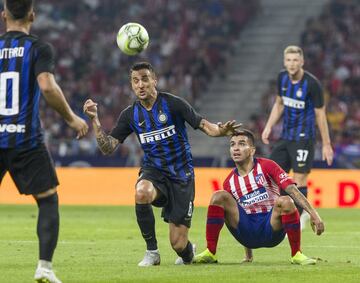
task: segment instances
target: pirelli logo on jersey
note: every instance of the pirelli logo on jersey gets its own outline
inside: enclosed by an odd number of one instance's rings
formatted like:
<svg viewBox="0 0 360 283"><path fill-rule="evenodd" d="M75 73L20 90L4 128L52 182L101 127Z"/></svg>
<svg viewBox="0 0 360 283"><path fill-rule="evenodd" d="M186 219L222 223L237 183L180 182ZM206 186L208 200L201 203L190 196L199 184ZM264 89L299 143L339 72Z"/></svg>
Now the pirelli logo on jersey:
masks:
<svg viewBox="0 0 360 283"><path fill-rule="evenodd" d="M168 138L176 134L175 125L171 125L171 126L158 130L150 132L139 134L139 136L141 144L145 144L163 140Z"/></svg>
<svg viewBox="0 0 360 283"><path fill-rule="evenodd" d="M283 96L282 97L284 105L292 108L301 109L305 109L305 102L300 100L295 99Z"/></svg>
<svg viewBox="0 0 360 283"><path fill-rule="evenodd" d="M0 133L5 133L3 132L12 133L25 133L25 125L17 124L0 124Z"/></svg>

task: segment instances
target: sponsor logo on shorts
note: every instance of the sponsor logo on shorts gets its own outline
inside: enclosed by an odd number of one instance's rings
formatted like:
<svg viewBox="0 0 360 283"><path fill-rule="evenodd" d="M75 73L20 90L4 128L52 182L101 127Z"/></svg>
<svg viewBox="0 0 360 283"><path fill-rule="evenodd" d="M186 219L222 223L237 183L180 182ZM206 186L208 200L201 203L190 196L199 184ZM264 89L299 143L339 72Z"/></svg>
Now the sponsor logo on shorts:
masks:
<svg viewBox="0 0 360 283"><path fill-rule="evenodd" d="M300 167L300 168L305 166L307 164L303 163L298 163L298 167Z"/></svg>
<svg viewBox="0 0 360 283"><path fill-rule="evenodd" d="M265 200L269 199L269 195L264 187L262 187L241 197L240 200L241 204L246 207L255 203L261 202Z"/></svg>
<svg viewBox="0 0 360 283"><path fill-rule="evenodd" d="M193 212L193 204L190 200L189 205L189 207L187 215L189 217L191 217Z"/></svg>

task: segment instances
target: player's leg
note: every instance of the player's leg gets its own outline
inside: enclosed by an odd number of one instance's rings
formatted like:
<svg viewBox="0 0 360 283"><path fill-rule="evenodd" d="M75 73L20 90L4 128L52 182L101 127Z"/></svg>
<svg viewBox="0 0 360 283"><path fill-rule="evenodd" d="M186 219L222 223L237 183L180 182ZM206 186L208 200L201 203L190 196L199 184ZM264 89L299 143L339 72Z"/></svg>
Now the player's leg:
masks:
<svg viewBox="0 0 360 283"><path fill-rule="evenodd" d="M291 142L288 149L291 156L291 165L293 169L294 173L294 179L300 192L307 198L308 193L307 182L308 175L311 171L314 155L314 144L313 140L302 140L297 142ZM297 208L301 217L300 219L301 223L301 229L304 229L306 223L310 218L307 212L302 210L304 209L296 204Z"/></svg>
<svg viewBox="0 0 360 283"><path fill-rule="evenodd" d="M303 255L301 252L300 243L301 245L301 238L300 219L299 214L293 201L289 196L280 196L275 202L270 220L270 224L274 232L280 231L284 229L288 236L289 243L291 248L291 262L294 263L303 265L314 264L316 263L316 261Z"/></svg>
<svg viewBox="0 0 360 283"><path fill-rule="evenodd" d="M217 261L215 256L220 232L225 222L230 227L236 229L239 221L239 213L237 204L233 197L229 193L225 191L218 191L213 194L208 208L206 230L207 249L203 252L195 256L194 262L199 263L216 263Z"/></svg>
<svg viewBox="0 0 360 283"><path fill-rule="evenodd" d="M277 163L284 171L288 173L290 171L291 167L291 157L289 154L287 146L289 142L290 141L283 140L279 140L274 146L272 150L269 158Z"/></svg>
<svg viewBox="0 0 360 283"><path fill-rule="evenodd" d="M152 207L152 202L159 197L160 194L151 181L144 179L140 179L136 185L135 198L135 206L137 221L142 235L146 243L147 249L143 260L137 265L141 266L145 266L160 265L160 255L158 249L155 231L155 219Z"/></svg>
<svg viewBox="0 0 360 283"><path fill-rule="evenodd" d="M176 259L175 264L189 264L193 261L195 245L188 240L188 232L191 226L191 223L194 207L193 203L195 194L195 187L193 178L185 182L175 182L167 179L168 194L167 198L168 200L167 204L163 207L162 216L165 222L169 222L169 234L170 244L179 257Z"/></svg>
<svg viewBox="0 0 360 283"><path fill-rule="evenodd" d="M170 243L173 249L178 255L181 259L181 261L178 260L174 263L179 264L189 264L192 262L194 255L194 248L193 244L189 241L188 236L189 227L186 226L182 224L169 223L169 233Z"/></svg>
<svg viewBox="0 0 360 283"><path fill-rule="evenodd" d="M38 213L37 230L37 234L39 241L39 262L35 274L35 279L38 282L61 282L56 277L52 269L52 258L57 244L59 232L59 208L58 195L55 187L42 193L36 194L33 195L37 203L39 211Z"/></svg>
<svg viewBox="0 0 360 283"><path fill-rule="evenodd" d="M29 149L14 149L9 151L8 158L9 172L21 194L32 195L35 199L39 208L37 227L37 234L39 241L39 259L38 266L35 273L35 278L39 283L43 280L49 280L45 282L61 282L56 277L52 269L52 259L57 244L59 229L59 222L58 199L56 188L59 183L57 177L53 162L45 146L41 144L36 147Z"/></svg>

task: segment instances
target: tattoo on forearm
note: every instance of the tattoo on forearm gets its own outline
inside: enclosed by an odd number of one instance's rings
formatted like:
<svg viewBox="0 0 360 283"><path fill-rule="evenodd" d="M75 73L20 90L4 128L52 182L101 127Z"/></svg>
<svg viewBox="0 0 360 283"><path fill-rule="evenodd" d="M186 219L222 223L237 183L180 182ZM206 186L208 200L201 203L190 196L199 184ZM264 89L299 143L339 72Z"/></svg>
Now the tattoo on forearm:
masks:
<svg viewBox="0 0 360 283"><path fill-rule="evenodd" d="M295 185L289 185L285 190L296 203L307 211L311 211L312 207L304 195L299 191Z"/></svg>
<svg viewBox="0 0 360 283"><path fill-rule="evenodd" d="M106 155L113 153L117 147L119 142L118 141L118 140L109 135L105 134L101 129L96 138L97 140L98 145L102 153Z"/></svg>

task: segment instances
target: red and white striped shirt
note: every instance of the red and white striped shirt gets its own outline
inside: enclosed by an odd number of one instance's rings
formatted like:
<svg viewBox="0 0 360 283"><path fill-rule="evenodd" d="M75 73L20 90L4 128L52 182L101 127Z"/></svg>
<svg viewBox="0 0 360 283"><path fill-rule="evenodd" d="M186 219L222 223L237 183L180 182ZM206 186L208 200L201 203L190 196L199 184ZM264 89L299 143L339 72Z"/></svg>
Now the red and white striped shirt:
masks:
<svg viewBox="0 0 360 283"><path fill-rule="evenodd" d="M234 168L224 182L223 186L224 190L229 191L232 195L239 205L241 205L247 214L252 214L265 212L269 212L274 205L275 201L280 195L280 189L284 190L288 186L295 183L282 168L274 161L264 158L254 158L254 167L249 173L249 174L243 177L238 174L237 168Z"/></svg>

